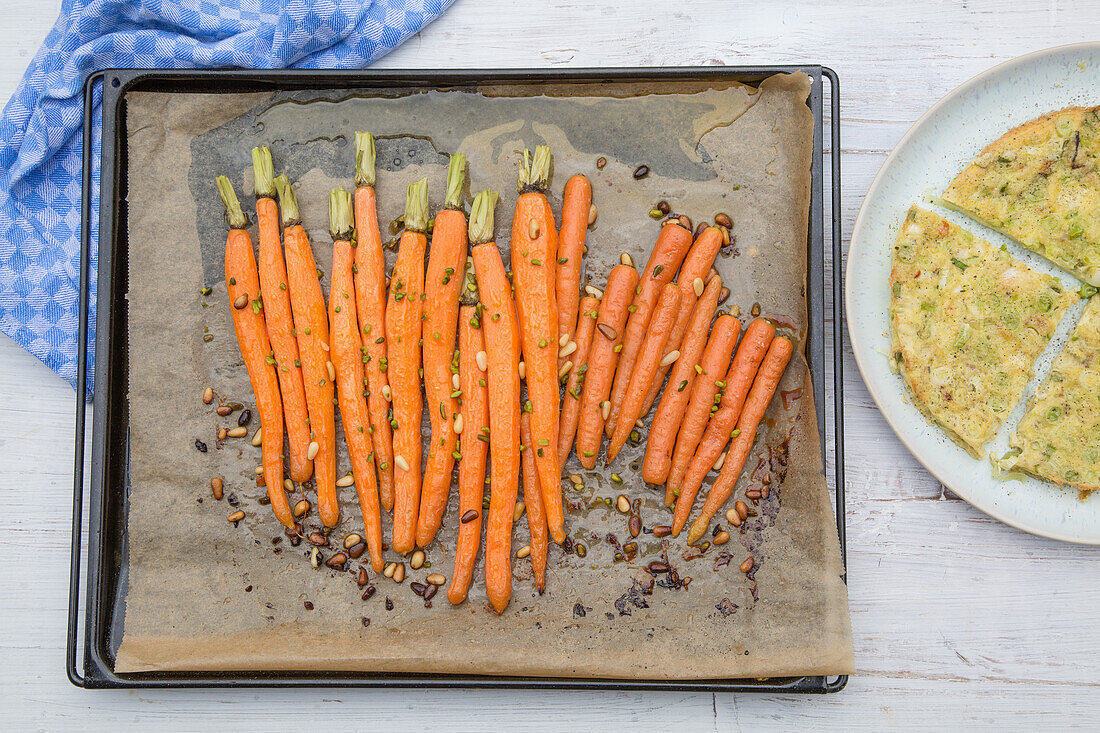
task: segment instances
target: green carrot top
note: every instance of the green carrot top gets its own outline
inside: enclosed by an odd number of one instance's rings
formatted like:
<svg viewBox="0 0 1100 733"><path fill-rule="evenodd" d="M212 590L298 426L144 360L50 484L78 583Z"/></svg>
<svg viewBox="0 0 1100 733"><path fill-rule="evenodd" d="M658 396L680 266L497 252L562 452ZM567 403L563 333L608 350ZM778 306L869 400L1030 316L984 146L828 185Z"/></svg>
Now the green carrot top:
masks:
<svg viewBox="0 0 1100 733"><path fill-rule="evenodd" d="M334 241L350 241L353 234L352 197L350 193L338 186L330 192L329 205L330 233Z"/></svg>
<svg viewBox="0 0 1100 733"><path fill-rule="evenodd" d="M494 233L494 209L500 195L496 192L489 190L483 190L474 197L469 219L469 240L471 244L479 244L492 241Z"/></svg>
<svg viewBox="0 0 1100 733"><path fill-rule="evenodd" d="M277 191L279 204L282 216L282 222L284 226L291 226L300 223L301 219L300 212L294 191L285 174L275 178L273 182Z"/></svg>
<svg viewBox="0 0 1100 733"><path fill-rule="evenodd" d="M446 194L444 208L462 210L463 191L466 177L466 158L464 154L451 154L449 163Z"/></svg>
<svg viewBox="0 0 1100 733"><path fill-rule="evenodd" d="M265 146L252 148L254 183L255 196L275 199L277 195L273 180L274 176L272 158L270 149Z"/></svg>
<svg viewBox="0 0 1100 733"><path fill-rule="evenodd" d="M249 220L241 208L238 198L228 177L223 175L216 178L217 189L225 207L224 217L230 229L243 229L248 226Z"/></svg>
<svg viewBox="0 0 1100 733"><path fill-rule="evenodd" d="M375 169L376 155L374 138L370 132L356 131L355 136L355 183L357 187L373 187L375 183Z"/></svg>
<svg viewBox="0 0 1100 733"><path fill-rule="evenodd" d="M548 187L551 174L552 156L549 146L539 145L535 148L533 162L528 148L523 150L523 158L518 177L518 190L522 193L528 191L545 191Z"/></svg>
<svg viewBox="0 0 1100 733"><path fill-rule="evenodd" d="M422 232L427 231L428 213L428 179L424 178L408 184L404 218L404 226L407 231Z"/></svg>

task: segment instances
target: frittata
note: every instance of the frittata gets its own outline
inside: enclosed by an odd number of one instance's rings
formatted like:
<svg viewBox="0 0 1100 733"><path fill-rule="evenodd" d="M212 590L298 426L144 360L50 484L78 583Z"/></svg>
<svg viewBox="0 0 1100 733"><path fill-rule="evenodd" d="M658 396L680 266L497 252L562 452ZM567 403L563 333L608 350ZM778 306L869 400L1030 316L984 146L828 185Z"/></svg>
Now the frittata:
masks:
<svg viewBox="0 0 1100 733"><path fill-rule="evenodd" d="M1010 237L1094 286L1100 286L1100 107L1072 107L1048 114L1012 130L985 148L977 158L955 178L943 195L944 202L984 224Z"/></svg>
<svg viewBox="0 0 1100 733"><path fill-rule="evenodd" d="M1056 278L1037 272L1008 254L931 212L914 205L901 226L893 251L891 318L893 359L923 411L976 457L984 456L983 445L994 437L1031 378L1033 363L1048 341L1068 307L1077 300L1077 294L1064 288Z"/></svg>
<svg viewBox="0 0 1100 733"><path fill-rule="evenodd" d="M1028 410L1010 439L1010 445L1020 453L1016 461L1017 468L1060 484L1068 484L1084 490L1100 490L1100 297L1093 297L1066 345L1053 364L1051 371L1029 403Z"/></svg>

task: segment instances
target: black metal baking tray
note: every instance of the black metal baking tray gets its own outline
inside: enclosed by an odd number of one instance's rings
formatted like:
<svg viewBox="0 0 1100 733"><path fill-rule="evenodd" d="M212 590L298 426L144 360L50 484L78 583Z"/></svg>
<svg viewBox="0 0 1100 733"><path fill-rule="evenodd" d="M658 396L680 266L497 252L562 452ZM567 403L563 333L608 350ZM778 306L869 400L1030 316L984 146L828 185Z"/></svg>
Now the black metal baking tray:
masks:
<svg viewBox="0 0 1100 733"><path fill-rule="evenodd" d="M125 296L127 277L126 143L125 94L136 91L202 93L339 89L368 91L391 87L456 88L499 82L528 84L567 83L702 81L757 83L776 73L802 71L812 79L808 102L815 119L808 239L807 295L810 324L806 346L825 461L828 434L834 441L836 517L842 556L845 550L842 365L842 286L841 282L839 80L827 66L797 66L628 68L549 70L460 70L417 72L397 70L300 71L188 70L106 70L89 76L85 89L80 340L77 394L86 392L90 234L92 114L94 95L102 93L102 161L98 239L98 293L91 447L87 489L84 462L86 403L77 400L73 523L66 670L72 684L87 688L267 687L448 687L828 693L844 688L847 676L672 681L362 673L199 673L115 674L112 639L120 638L127 572L126 519L128 510L129 464L127 380L128 359ZM824 167L825 82L829 85L830 170ZM826 240L824 197L827 173L831 195L831 226ZM86 569L82 564L84 496L88 504ZM826 295L825 266L833 263L831 303ZM833 363L830 390L826 392L826 353ZM826 321L833 323L831 344L826 345ZM81 604L82 575L86 586L85 603Z"/></svg>

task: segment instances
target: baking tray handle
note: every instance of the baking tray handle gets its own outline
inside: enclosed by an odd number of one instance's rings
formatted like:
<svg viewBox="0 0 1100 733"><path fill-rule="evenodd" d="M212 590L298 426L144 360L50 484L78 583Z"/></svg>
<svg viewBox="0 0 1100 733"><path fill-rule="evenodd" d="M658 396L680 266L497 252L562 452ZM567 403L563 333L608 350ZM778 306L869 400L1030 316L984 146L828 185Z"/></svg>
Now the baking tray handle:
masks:
<svg viewBox="0 0 1100 733"><path fill-rule="evenodd" d="M86 78L84 88L84 119L82 143L82 189L84 193L81 204L81 239L78 305L79 311L77 353L77 369L73 506L66 653L66 670L69 681L77 687L85 687L85 678L77 663L77 656L81 578L83 498L84 490L84 460L87 376L88 318L91 213L92 115L96 85L104 79L104 72L94 72Z"/></svg>

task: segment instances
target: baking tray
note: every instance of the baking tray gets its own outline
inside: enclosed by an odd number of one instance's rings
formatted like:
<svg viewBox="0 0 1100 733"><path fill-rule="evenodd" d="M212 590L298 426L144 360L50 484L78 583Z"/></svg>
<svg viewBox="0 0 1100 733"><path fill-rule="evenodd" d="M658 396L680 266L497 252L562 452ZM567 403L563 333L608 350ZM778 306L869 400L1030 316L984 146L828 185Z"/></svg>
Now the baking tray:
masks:
<svg viewBox="0 0 1100 733"><path fill-rule="evenodd" d="M127 310L124 303L127 278L126 142L125 95L130 92L230 93L319 89L372 90L394 87L459 88L495 83L523 84L700 81L757 83L776 73L802 71L812 79L808 101L815 121L808 237L807 293L809 320L806 352L814 388L823 464L827 465L827 437L833 437L835 506L842 561L845 557L842 361L842 285L841 281L839 81L835 71L819 65L797 66L624 68L549 70L458 70L419 72L396 70L305 71L301 70L106 70L89 75L85 85L79 335L77 394L86 394L90 247L99 246L91 454L85 487L86 402L77 399L72 540L66 664L68 677L75 686L87 688L271 687L440 687L828 693L844 688L848 676L811 676L759 679L661 680L513 677L466 675L356 673L166 673L116 674L113 669L115 643L120 639L127 579L126 519L128 510L129 474ZM93 101L102 95L102 155L98 244L91 239L91 129ZM829 105L831 225L827 241L824 213L825 177L823 142L826 81ZM82 564L84 510L88 511L86 569ZM833 263L831 299L826 296L825 263ZM831 360L832 380L826 392L827 353ZM831 344L826 344L826 322L833 324Z"/></svg>

